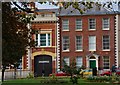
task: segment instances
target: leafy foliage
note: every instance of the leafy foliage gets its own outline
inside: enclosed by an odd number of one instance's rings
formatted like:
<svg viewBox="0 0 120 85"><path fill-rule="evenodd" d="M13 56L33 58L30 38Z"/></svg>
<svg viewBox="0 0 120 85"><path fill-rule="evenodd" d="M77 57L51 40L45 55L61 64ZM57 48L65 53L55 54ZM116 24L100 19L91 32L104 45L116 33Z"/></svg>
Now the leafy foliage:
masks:
<svg viewBox="0 0 120 85"><path fill-rule="evenodd" d="M24 53L25 55L25 50L28 44L28 33L29 31L26 26L26 23L20 22L18 17L15 16L14 11L16 11L16 10L11 8L11 3L9 2L3 2L2 5L2 7L3 5L2 10L4 10L2 14L2 42L3 40L2 45L2 50L3 48L2 53L3 53L2 58L2 64L4 65L15 64L18 60L19 62L19 60Z"/></svg>
<svg viewBox="0 0 120 85"><path fill-rule="evenodd" d="M70 79L73 84L75 83L79 83L77 82L79 73L81 70L81 68L77 69L76 64L74 60L72 60L72 62L69 67L63 59L63 63L64 65L62 71L65 72L71 76Z"/></svg>

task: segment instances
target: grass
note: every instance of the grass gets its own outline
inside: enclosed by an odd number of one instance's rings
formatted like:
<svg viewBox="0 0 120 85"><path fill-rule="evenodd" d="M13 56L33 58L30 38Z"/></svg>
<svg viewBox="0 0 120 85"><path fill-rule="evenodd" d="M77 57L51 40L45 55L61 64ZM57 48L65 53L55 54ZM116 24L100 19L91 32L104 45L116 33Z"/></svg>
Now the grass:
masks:
<svg viewBox="0 0 120 85"><path fill-rule="evenodd" d="M41 78L35 78L33 79L22 79L8 80L3 82L2 85L74 85L70 82L69 78L61 78L65 81L67 81L67 83L50 83L44 84L46 83L41 83L42 80L45 80L49 78L43 78L45 79ZM78 83L77 85L97 85L95 84L100 85L120 85L118 84L114 84L110 83L112 84L108 83L103 83L89 82L88 81L81 79L80 80L79 78ZM60 80L60 79L59 78L59 80Z"/></svg>

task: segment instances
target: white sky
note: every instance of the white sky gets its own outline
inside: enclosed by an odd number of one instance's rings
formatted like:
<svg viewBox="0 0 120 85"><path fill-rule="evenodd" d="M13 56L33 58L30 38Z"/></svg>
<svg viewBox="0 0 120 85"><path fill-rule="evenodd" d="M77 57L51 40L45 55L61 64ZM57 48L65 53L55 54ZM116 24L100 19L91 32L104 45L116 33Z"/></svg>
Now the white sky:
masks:
<svg viewBox="0 0 120 85"><path fill-rule="evenodd" d="M53 5L49 5L49 3L44 4L46 3L41 4L37 2L35 2L37 8L40 9L48 9L59 8L58 6Z"/></svg>

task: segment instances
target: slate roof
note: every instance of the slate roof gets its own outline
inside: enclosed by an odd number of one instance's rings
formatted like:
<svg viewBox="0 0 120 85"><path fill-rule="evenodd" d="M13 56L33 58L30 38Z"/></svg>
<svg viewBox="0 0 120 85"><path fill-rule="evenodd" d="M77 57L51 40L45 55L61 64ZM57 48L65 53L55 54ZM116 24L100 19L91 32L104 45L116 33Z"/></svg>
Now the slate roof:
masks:
<svg viewBox="0 0 120 85"><path fill-rule="evenodd" d="M57 13L58 11L58 9L37 9L36 12L53 12Z"/></svg>
<svg viewBox="0 0 120 85"><path fill-rule="evenodd" d="M96 6L92 7L94 8L88 9L82 14L79 12L80 11L76 9L71 6L70 5L67 9L63 8L61 8L60 14L56 15L59 16L74 16L87 15L96 15L109 14L115 14L115 12L113 11L108 10L102 7L101 6L99 10L98 6ZM83 9L85 7L82 5L79 7Z"/></svg>

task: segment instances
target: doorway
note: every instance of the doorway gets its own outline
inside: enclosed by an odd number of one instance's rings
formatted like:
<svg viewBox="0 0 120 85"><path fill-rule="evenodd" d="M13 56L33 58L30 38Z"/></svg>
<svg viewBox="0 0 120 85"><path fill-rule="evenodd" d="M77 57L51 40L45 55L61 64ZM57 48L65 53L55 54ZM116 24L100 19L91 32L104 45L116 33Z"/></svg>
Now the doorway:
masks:
<svg viewBox="0 0 120 85"><path fill-rule="evenodd" d="M37 55L39 56L35 56L34 61L34 76L38 77L39 76L50 76L48 75L52 73L52 56L46 55Z"/></svg>
<svg viewBox="0 0 120 85"><path fill-rule="evenodd" d="M95 68L96 66L96 60L90 60L90 68Z"/></svg>

